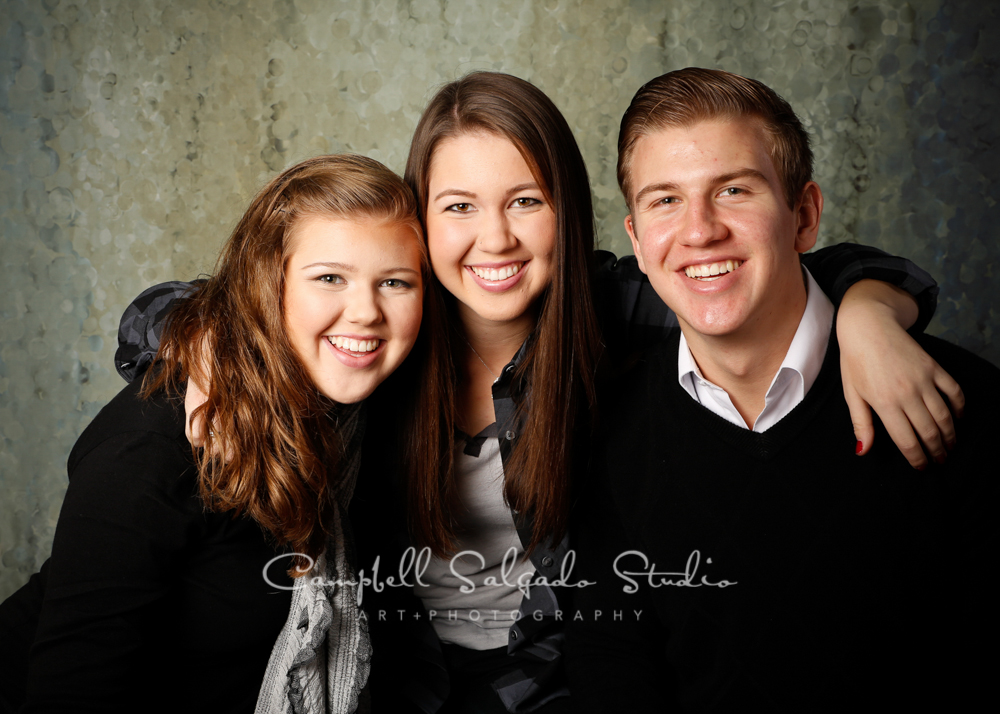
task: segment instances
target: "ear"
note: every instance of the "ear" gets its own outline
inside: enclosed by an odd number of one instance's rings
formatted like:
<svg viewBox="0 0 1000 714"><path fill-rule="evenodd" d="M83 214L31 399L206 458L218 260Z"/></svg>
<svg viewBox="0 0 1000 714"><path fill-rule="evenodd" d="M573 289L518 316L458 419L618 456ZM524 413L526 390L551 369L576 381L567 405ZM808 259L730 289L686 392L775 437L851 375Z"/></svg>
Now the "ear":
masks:
<svg viewBox="0 0 1000 714"><path fill-rule="evenodd" d="M810 250L816 243L824 201L820 187L816 182L810 181L805 185L795 210L797 225L795 241L795 250L800 253Z"/></svg>
<svg viewBox="0 0 1000 714"><path fill-rule="evenodd" d="M632 216L629 213L624 220L625 229L629 236L638 265L641 271L645 274L646 272L641 251L639 242L635 232Z"/></svg>

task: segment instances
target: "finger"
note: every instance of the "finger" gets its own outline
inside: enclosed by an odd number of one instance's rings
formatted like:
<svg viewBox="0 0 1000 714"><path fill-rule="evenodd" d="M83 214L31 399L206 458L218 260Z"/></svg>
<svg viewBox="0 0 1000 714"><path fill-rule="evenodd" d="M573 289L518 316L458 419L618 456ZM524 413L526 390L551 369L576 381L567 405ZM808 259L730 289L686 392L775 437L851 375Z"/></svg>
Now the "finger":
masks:
<svg viewBox="0 0 1000 714"><path fill-rule="evenodd" d="M195 379L188 379L185 391L184 404L186 417L185 434L193 447L204 447L206 440L206 429L203 406L207 400L207 394L200 388Z"/></svg>
<svg viewBox="0 0 1000 714"><path fill-rule="evenodd" d="M934 376L934 383L938 390L947 398L956 417L961 417L964 411L965 405L965 400L964 393L960 386L948 373L938 366Z"/></svg>
<svg viewBox="0 0 1000 714"><path fill-rule="evenodd" d="M956 442L956 430L951 411L941 394L936 392L925 395L924 401L926 409L934 421L947 450L951 451L954 447Z"/></svg>
<svg viewBox="0 0 1000 714"><path fill-rule="evenodd" d="M926 455L921 447L920 442L910 422L901 410L893 410L890 415L881 415L883 424L889 436L913 468L920 470L926 469L928 463Z"/></svg>
<svg viewBox="0 0 1000 714"><path fill-rule="evenodd" d="M188 418L185 428L185 434L192 446L199 448L204 447L206 442L206 431L204 427L204 415L200 412Z"/></svg>
<svg viewBox="0 0 1000 714"><path fill-rule="evenodd" d="M228 464L231 463L235 455L234 451L232 447L229 442L223 441L220 449L223 457L224 462Z"/></svg>
<svg viewBox="0 0 1000 714"><path fill-rule="evenodd" d="M856 455L864 455L869 451L874 442L874 430L870 406L859 396L855 390L845 387L845 399L848 405L850 412L856 439Z"/></svg>
<svg viewBox="0 0 1000 714"><path fill-rule="evenodd" d="M925 451L937 463L943 463L947 455L947 450L936 420L932 416L925 403L921 401L919 404L907 410L906 415L910 422Z"/></svg>

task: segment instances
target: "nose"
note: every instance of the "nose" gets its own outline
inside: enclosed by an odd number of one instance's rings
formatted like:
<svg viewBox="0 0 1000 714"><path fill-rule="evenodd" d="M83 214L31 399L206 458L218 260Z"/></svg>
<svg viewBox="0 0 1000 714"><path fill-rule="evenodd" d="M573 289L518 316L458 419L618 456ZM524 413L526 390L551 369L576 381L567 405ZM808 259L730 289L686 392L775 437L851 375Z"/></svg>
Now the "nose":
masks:
<svg viewBox="0 0 1000 714"><path fill-rule="evenodd" d="M689 199L688 206L685 216L685 223L683 233L683 240L686 245L695 246L705 246L722 239L728 234L726 227L717 212L717 208L711 200L699 197Z"/></svg>
<svg viewBox="0 0 1000 714"><path fill-rule="evenodd" d="M361 325L374 325L382 321L382 312L379 303L377 291L373 288L359 286L357 290L353 291L344 310L344 317L350 322Z"/></svg>
<svg viewBox="0 0 1000 714"><path fill-rule="evenodd" d="M500 254L516 246L518 241L512 230L510 222L504 213L497 214L487 214L479 227L476 243L476 247L482 252L496 254Z"/></svg>

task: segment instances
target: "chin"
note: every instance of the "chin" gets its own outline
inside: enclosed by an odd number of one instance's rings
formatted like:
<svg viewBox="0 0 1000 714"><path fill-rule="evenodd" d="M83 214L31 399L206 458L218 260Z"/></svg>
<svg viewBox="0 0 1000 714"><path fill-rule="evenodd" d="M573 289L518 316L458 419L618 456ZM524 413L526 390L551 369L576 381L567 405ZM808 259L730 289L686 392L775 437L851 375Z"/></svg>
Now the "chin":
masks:
<svg viewBox="0 0 1000 714"><path fill-rule="evenodd" d="M329 399L337 403L346 405L359 403L367 398L374 392L376 386L372 386L358 389L357 387L347 388L342 387L326 388L321 388L319 391Z"/></svg>
<svg viewBox="0 0 1000 714"><path fill-rule="evenodd" d="M687 323L690 328L699 334L709 337L720 337L736 333L743 325L745 321L727 311L722 314L712 313L702 313L693 315L688 318L680 317L682 321Z"/></svg>

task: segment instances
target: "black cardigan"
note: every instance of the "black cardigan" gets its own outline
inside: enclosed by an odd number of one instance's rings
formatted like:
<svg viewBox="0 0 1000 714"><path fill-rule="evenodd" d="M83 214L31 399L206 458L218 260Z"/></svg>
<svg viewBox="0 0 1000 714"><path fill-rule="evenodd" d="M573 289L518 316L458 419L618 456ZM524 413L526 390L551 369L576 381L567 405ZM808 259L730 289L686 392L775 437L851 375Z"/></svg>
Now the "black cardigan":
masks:
<svg viewBox="0 0 1000 714"><path fill-rule="evenodd" d="M57 526L51 558L26 586L0 605L0 705L18 706L27 687L26 712L75 711L252 712L271 649L288 613L291 592L270 587L263 578L264 565L279 553L253 520L206 511L198 495L191 449L184 435L183 399L157 395L147 402L138 397L141 380L126 387L98 415L81 436L68 459L70 482ZM285 561L268 571L273 583L288 586Z"/></svg>

